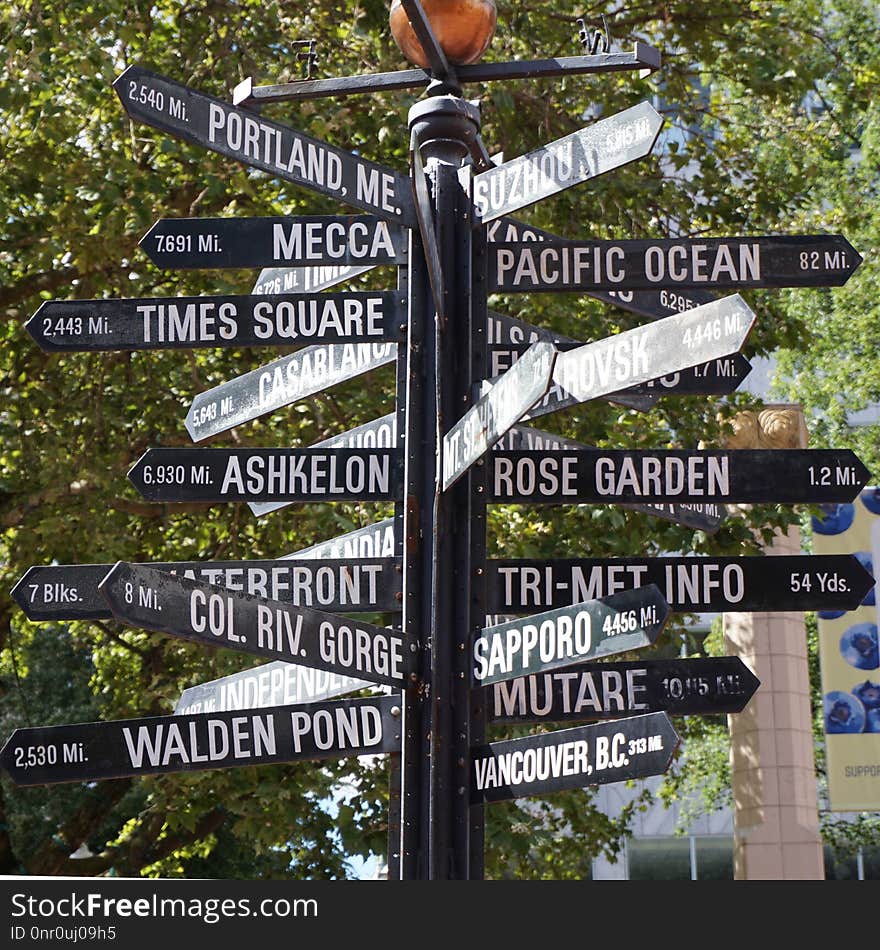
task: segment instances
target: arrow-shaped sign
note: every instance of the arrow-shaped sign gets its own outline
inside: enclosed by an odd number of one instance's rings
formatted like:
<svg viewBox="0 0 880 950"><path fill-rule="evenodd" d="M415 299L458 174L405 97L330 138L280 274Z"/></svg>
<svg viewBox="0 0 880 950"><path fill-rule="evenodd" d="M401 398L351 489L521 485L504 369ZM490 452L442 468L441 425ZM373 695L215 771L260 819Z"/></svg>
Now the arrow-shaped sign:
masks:
<svg viewBox="0 0 880 950"><path fill-rule="evenodd" d="M402 482L403 458L399 451L391 450L253 448L248 449L152 448L146 451L128 473L129 479L142 496L152 501L171 502L276 501L321 502L342 501L399 501Z"/></svg>
<svg viewBox="0 0 880 950"><path fill-rule="evenodd" d="M396 553L395 518L391 517L297 551L287 556L287 558L306 559L321 559L387 557L394 557Z"/></svg>
<svg viewBox="0 0 880 950"><path fill-rule="evenodd" d="M667 770L680 740L666 713L660 712L605 723L600 723L492 743L472 749L471 803L494 802L598 784L610 783L661 774Z"/></svg>
<svg viewBox="0 0 880 950"><path fill-rule="evenodd" d="M583 182L625 165L649 154L659 134L663 120L647 101L539 148L534 151L476 175L473 181L473 191L476 214L484 224Z"/></svg>
<svg viewBox="0 0 880 950"><path fill-rule="evenodd" d="M286 706L250 712L220 712L17 729L0 751L0 764L17 786L41 785L289 762L310 759L326 759L401 751L398 698L378 696L302 705L292 709Z"/></svg>
<svg viewBox="0 0 880 950"><path fill-rule="evenodd" d="M417 226L409 180L407 176L262 117L134 65L129 67L112 83L126 112L133 119L283 179L407 227Z"/></svg>
<svg viewBox="0 0 880 950"><path fill-rule="evenodd" d="M789 235L749 237L602 241L552 241L489 245L489 292L629 290L659 286L668 290L693 287L735 290L749 288L838 286L844 284L863 260L842 235Z"/></svg>
<svg viewBox="0 0 880 950"><path fill-rule="evenodd" d="M308 216L284 217L160 219L138 243L157 266L172 269L201 268L242 268L276 266L283 264L371 266L406 263L408 239L407 230L374 216Z"/></svg>
<svg viewBox="0 0 880 950"><path fill-rule="evenodd" d="M291 604L347 613L386 611L400 611L401 569L396 558L361 558L332 560L326 563L309 559L302 563L285 558L274 560L166 562L137 565ZM11 591L12 596L30 619L35 621L113 618L98 587L111 568L113 564L32 565Z"/></svg>
<svg viewBox="0 0 880 950"><path fill-rule="evenodd" d="M45 301L24 326L44 351L72 351L182 349L209 347L270 346L292 346L305 343L364 344L402 340L406 322L406 301L395 291L293 294L260 297L243 295Z"/></svg>
<svg viewBox="0 0 880 950"><path fill-rule="evenodd" d="M372 421L314 444L311 448L397 448L397 426L398 422L396 413L392 412ZM260 516L288 506L289 502L250 502L249 506L253 514Z"/></svg>
<svg viewBox="0 0 880 950"><path fill-rule="evenodd" d="M661 396L697 395L724 396L735 392L751 371L752 365L740 352L723 358L708 361L617 392L603 398L611 402L640 411L649 411ZM497 377L512 365L526 349L521 345L490 345L488 349L489 377ZM578 403L574 398L565 394L561 387L551 386L546 397L526 417L536 418Z"/></svg>
<svg viewBox="0 0 880 950"><path fill-rule="evenodd" d="M644 408L641 398L647 395L656 397L648 401L647 409L653 405L659 395L727 395L736 390L751 370L751 363L740 354L733 354L722 358L709 360L612 394L608 399L636 409ZM490 311L488 327L488 377L495 377L507 370L532 343L540 339L550 339L561 352L587 345L551 330L538 327L516 318Z"/></svg>
<svg viewBox="0 0 880 950"><path fill-rule="evenodd" d="M716 294L696 287L684 289L664 286L645 290L595 289L584 290L586 295L653 320L696 307L716 299ZM509 244L519 242L548 242L562 244L569 243L568 239L509 217L503 217L492 222L485 228L489 244Z"/></svg>
<svg viewBox="0 0 880 950"><path fill-rule="evenodd" d="M487 704L489 717L495 724L577 721L618 718L638 714L664 711L671 715L711 715L741 712L761 683L738 657L707 657L701 658L589 663L572 666L563 671L540 673L493 684Z"/></svg>
<svg viewBox="0 0 880 950"><path fill-rule="evenodd" d="M318 344L304 348L197 395L188 410L185 425L193 440L197 442L259 417L264 414L321 392L336 384L358 376L394 361L397 355L397 343L377 343L373 344Z"/></svg>
<svg viewBox="0 0 880 950"><path fill-rule="evenodd" d="M494 379L510 369L513 365L531 345L540 340L549 340L560 350L572 349L585 345L580 341L575 340L549 330L536 327L524 321L489 310L487 330L489 343L487 350L489 380L485 382L481 388L486 391ZM557 385L551 385L546 394L526 417L532 418L576 404L574 399ZM648 411L656 402L658 397L652 393L631 391L613 393L607 397L607 401L640 411Z"/></svg>
<svg viewBox="0 0 880 950"><path fill-rule="evenodd" d="M756 319L744 300L737 294L621 333L559 354L552 376L563 390L582 402L691 368L695 365L722 358L740 350Z"/></svg>
<svg viewBox="0 0 880 950"><path fill-rule="evenodd" d="M374 686L367 681L318 670L280 661L275 661L187 688L181 695L174 709L176 715L296 705L326 700Z"/></svg>
<svg viewBox="0 0 880 950"><path fill-rule="evenodd" d="M416 658L408 639L400 632L329 613L227 589L125 562L117 562L98 587L117 619L146 630L276 660L280 660L392 686L405 685Z"/></svg>
<svg viewBox="0 0 880 950"><path fill-rule="evenodd" d="M484 628L473 644L473 680L476 685L486 685L535 672L569 666L578 661L616 654L650 645L656 640L668 620L669 608L657 585L649 584L642 588L584 601L577 604Z"/></svg>
<svg viewBox="0 0 880 950"><path fill-rule="evenodd" d="M603 504L640 501L661 502L771 503L786 504L852 501L871 476L866 468L851 450L794 449L746 450L613 450L588 449L546 453L496 452L491 456L490 503Z"/></svg>
<svg viewBox="0 0 880 950"><path fill-rule="evenodd" d="M322 266L264 268L258 276L251 291L253 295L275 295L287 293L317 292L354 278L373 269L373 266L328 265Z"/></svg>
<svg viewBox="0 0 880 950"><path fill-rule="evenodd" d="M539 609L557 608L654 583L663 594L672 611L699 612L750 611L766 612L829 609L854 610L873 586L875 580L854 555L797 555L766 557L650 557L489 560L487 567L489 613L524 614Z"/></svg>
<svg viewBox="0 0 880 950"><path fill-rule="evenodd" d="M728 516L726 506L718 504L687 504L673 503L667 504L629 503L618 506L634 511L646 514L709 533L714 533ZM520 451L543 452L565 449L586 450L592 447L530 426L513 426L494 447L494 451Z"/></svg>
<svg viewBox="0 0 880 950"><path fill-rule="evenodd" d="M557 354L556 346L547 341L538 341L530 346L526 353L505 374L492 384L488 390L451 428L443 437L442 462L442 487L445 492L477 461L488 451L491 447L546 391L550 383Z"/></svg>
<svg viewBox="0 0 880 950"><path fill-rule="evenodd" d="M671 395L693 395L726 396L736 391L751 371L752 365L740 352L725 357L711 360L693 366L658 378L631 388L628 393L638 394Z"/></svg>

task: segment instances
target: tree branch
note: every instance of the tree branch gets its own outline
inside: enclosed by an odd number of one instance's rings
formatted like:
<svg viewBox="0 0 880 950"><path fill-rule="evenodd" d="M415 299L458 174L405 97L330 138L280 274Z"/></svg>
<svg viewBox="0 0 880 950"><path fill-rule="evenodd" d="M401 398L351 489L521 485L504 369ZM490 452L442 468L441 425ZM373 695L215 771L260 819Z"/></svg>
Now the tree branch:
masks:
<svg viewBox="0 0 880 950"><path fill-rule="evenodd" d="M34 854L22 862L30 875L57 875L62 873L69 859L70 854L78 849L93 831L113 809L132 786L131 778L97 782L86 802L64 824L57 833L45 841Z"/></svg>

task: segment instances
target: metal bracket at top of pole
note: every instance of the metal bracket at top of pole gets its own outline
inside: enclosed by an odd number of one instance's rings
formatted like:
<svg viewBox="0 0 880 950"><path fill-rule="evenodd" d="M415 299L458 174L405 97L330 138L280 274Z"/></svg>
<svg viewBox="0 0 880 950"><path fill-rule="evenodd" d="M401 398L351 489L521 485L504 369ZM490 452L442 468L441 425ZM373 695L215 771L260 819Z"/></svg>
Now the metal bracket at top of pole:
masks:
<svg viewBox="0 0 880 950"><path fill-rule="evenodd" d="M479 63L456 67L456 80L459 84L533 78L547 78L565 75L576 75L637 70L645 74L657 70L661 64L661 56L658 50L644 43L636 42L633 51L533 60ZM257 86L251 76L235 87L232 98L233 104L243 106L295 100L393 91L428 86L434 78L429 70L414 68L400 71Z"/></svg>

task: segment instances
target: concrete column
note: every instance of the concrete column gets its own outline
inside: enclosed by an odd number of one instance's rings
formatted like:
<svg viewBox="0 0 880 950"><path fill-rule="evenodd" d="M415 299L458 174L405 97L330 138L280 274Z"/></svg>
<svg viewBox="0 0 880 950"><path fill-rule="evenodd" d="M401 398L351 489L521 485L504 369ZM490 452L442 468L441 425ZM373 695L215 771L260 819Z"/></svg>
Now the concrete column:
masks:
<svg viewBox="0 0 880 950"><path fill-rule="evenodd" d="M818 823L818 807L809 692L806 634L802 613L724 613L724 635L726 650L742 659L762 682L758 691L744 711L729 717L734 808L734 860L736 880L824 880L823 852ZM801 409L796 406L772 406L758 413L740 413L735 422L735 433L726 446L730 448L804 448L808 438ZM800 553L800 531L794 526L786 533L779 532L765 552L768 556Z"/></svg>

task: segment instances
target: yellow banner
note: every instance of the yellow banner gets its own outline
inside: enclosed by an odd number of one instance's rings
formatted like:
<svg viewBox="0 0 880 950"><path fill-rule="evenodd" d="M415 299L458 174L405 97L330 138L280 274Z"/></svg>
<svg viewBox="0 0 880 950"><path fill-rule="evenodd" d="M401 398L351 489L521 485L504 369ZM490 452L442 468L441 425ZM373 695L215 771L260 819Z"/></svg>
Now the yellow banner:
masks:
<svg viewBox="0 0 880 950"><path fill-rule="evenodd" d="M877 640L880 620L874 587L858 609L850 611L818 611L819 654L823 700L823 715L826 747L829 806L832 811L872 811L880 809L880 645ZM812 519L814 554L854 554L873 575L873 563L880 563L880 488L865 488L853 504L822 505L823 515Z"/></svg>

